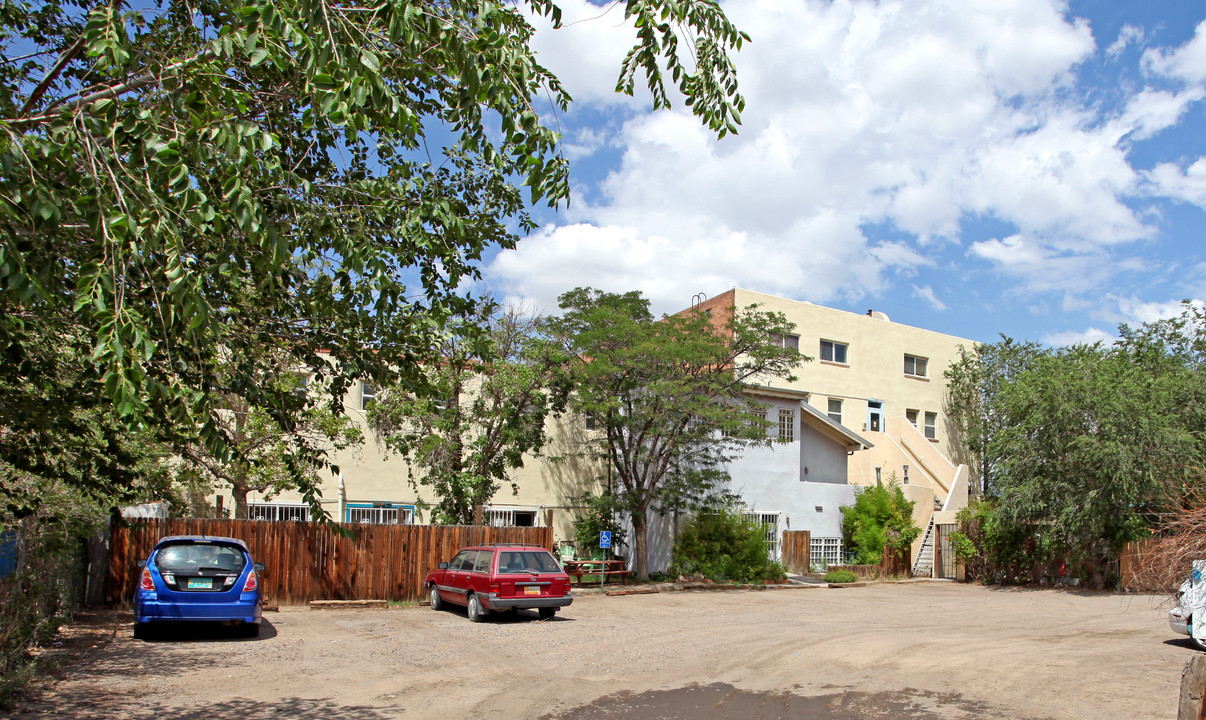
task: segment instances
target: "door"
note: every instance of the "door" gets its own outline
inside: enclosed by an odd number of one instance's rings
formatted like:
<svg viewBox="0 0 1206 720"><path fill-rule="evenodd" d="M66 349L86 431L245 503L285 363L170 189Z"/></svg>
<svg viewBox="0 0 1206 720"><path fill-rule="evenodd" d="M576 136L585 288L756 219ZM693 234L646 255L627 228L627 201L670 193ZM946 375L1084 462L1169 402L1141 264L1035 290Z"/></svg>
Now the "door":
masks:
<svg viewBox="0 0 1206 720"><path fill-rule="evenodd" d="M868 400L867 405L867 430L871 432L882 432L883 420L883 405L882 401Z"/></svg>
<svg viewBox="0 0 1206 720"><path fill-rule="evenodd" d="M951 538L956 529L956 524L936 524L937 536L935 564L936 578L956 579L956 559Z"/></svg>

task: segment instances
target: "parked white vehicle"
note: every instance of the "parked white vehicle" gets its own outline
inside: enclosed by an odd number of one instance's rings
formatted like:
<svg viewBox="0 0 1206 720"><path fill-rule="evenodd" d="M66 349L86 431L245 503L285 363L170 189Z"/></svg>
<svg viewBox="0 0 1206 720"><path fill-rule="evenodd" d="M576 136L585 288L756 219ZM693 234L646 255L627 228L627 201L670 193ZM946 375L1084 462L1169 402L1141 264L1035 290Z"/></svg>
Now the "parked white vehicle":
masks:
<svg viewBox="0 0 1206 720"><path fill-rule="evenodd" d="M1169 624L1173 631L1191 637L1200 650L1206 650L1206 560L1194 560L1190 578L1184 581L1174 596L1176 605L1169 613ZM1201 620L1195 626L1195 619Z"/></svg>

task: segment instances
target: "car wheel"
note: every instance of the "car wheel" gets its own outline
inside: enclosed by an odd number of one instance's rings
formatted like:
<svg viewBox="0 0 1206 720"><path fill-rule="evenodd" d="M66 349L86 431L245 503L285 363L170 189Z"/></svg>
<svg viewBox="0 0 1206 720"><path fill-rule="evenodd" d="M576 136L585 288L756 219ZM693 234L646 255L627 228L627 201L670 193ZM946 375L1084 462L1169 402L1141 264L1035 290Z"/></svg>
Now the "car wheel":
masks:
<svg viewBox="0 0 1206 720"><path fill-rule="evenodd" d="M473 622L480 622L485 619L486 611L482 608L479 600L475 594L470 594L468 598L467 611L468 618Z"/></svg>
<svg viewBox="0 0 1206 720"><path fill-rule="evenodd" d="M134 639L143 640L149 640L152 634L152 630L147 623L143 623L135 622L133 626L133 635Z"/></svg>
<svg viewBox="0 0 1206 720"><path fill-rule="evenodd" d="M538 608L539 615L540 619L545 620L552 618L556 614L557 608Z"/></svg>
<svg viewBox="0 0 1206 720"><path fill-rule="evenodd" d="M243 623L238 629L241 637L254 639L259 637L261 627L259 623Z"/></svg>
<svg viewBox="0 0 1206 720"><path fill-rule="evenodd" d="M438 611L444 608L444 604L439 594L438 588L434 583L430 587L430 605L433 610Z"/></svg>

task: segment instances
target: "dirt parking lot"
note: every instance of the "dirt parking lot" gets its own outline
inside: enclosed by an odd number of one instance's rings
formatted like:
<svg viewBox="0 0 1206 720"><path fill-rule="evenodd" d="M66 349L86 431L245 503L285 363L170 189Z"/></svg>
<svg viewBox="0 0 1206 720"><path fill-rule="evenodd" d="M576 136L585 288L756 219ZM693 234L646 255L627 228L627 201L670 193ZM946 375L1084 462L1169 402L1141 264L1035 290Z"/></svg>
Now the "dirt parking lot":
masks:
<svg viewBox="0 0 1206 720"><path fill-rule="evenodd" d="M1002 588L948 583L918 582L857 587L662 593L621 597L583 594L552 620L540 622L532 611L470 624L462 610L435 612L426 607L338 611L288 607L268 614L260 640L241 640L207 631L148 642L132 640L127 616L100 616L90 628L76 626L69 635L88 646L52 688L17 710L18 718L47 713L64 717L213 720L314 717L330 720L399 718L541 718L567 720L594 718L837 718L1175 718L1180 675L1194 648L1167 628L1164 597Z"/></svg>

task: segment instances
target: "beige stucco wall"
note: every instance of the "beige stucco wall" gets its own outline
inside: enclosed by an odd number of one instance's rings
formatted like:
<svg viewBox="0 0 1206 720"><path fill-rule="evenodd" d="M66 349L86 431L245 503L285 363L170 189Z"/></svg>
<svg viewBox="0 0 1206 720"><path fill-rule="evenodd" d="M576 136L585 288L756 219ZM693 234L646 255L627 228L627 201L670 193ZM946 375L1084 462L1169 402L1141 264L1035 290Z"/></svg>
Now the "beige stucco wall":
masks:
<svg viewBox="0 0 1206 720"><path fill-rule="evenodd" d="M814 359L796 369L797 380L788 384L778 379L772 384L808 392L810 406L827 413L829 398L842 399L842 424L875 444L877 435L867 425L868 400L882 401L884 418L903 417L910 408L919 411L919 425L924 425L924 412L937 413L935 448L958 465L960 453L951 435L944 410L945 380L942 373L958 356L959 346L974 347L971 340L892 322L879 313L872 316L844 311L735 288L731 295L733 304L740 309L756 303L764 310L781 312L796 325L800 352ZM847 364L841 365L819 360L821 340L844 343L848 349ZM874 461L860 458L850 464L849 480L853 485L874 483ZM904 375L904 358L906 354L927 359L927 377L923 379Z"/></svg>
<svg viewBox="0 0 1206 720"><path fill-rule="evenodd" d="M492 508L532 511L537 513L536 525L553 527L555 541L573 540L573 523L577 512L572 499L587 490L597 492L606 482L606 468L602 463L571 457L553 461L551 457L571 455L586 432L581 416L566 415L548 421L546 428L549 439L540 456L526 455L523 467L513 471L512 478L516 487L505 482L493 499ZM347 503L389 503L399 506L412 506L435 499L430 490L422 486L416 487L410 482L407 462L379 444L368 426L365 412L361 410L361 384L357 382L346 396L344 405L349 417L359 424L364 432L365 442L361 447L336 453L333 463L340 468L341 477L326 472L320 479L323 507L336 521L344 521L343 511ZM282 492L269 497L253 492L248 495L248 502L301 503L302 499L298 492ZM228 490L218 492L228 512L234 507ZM426 516L418 514L416 522L427 522Z"/></svg>

